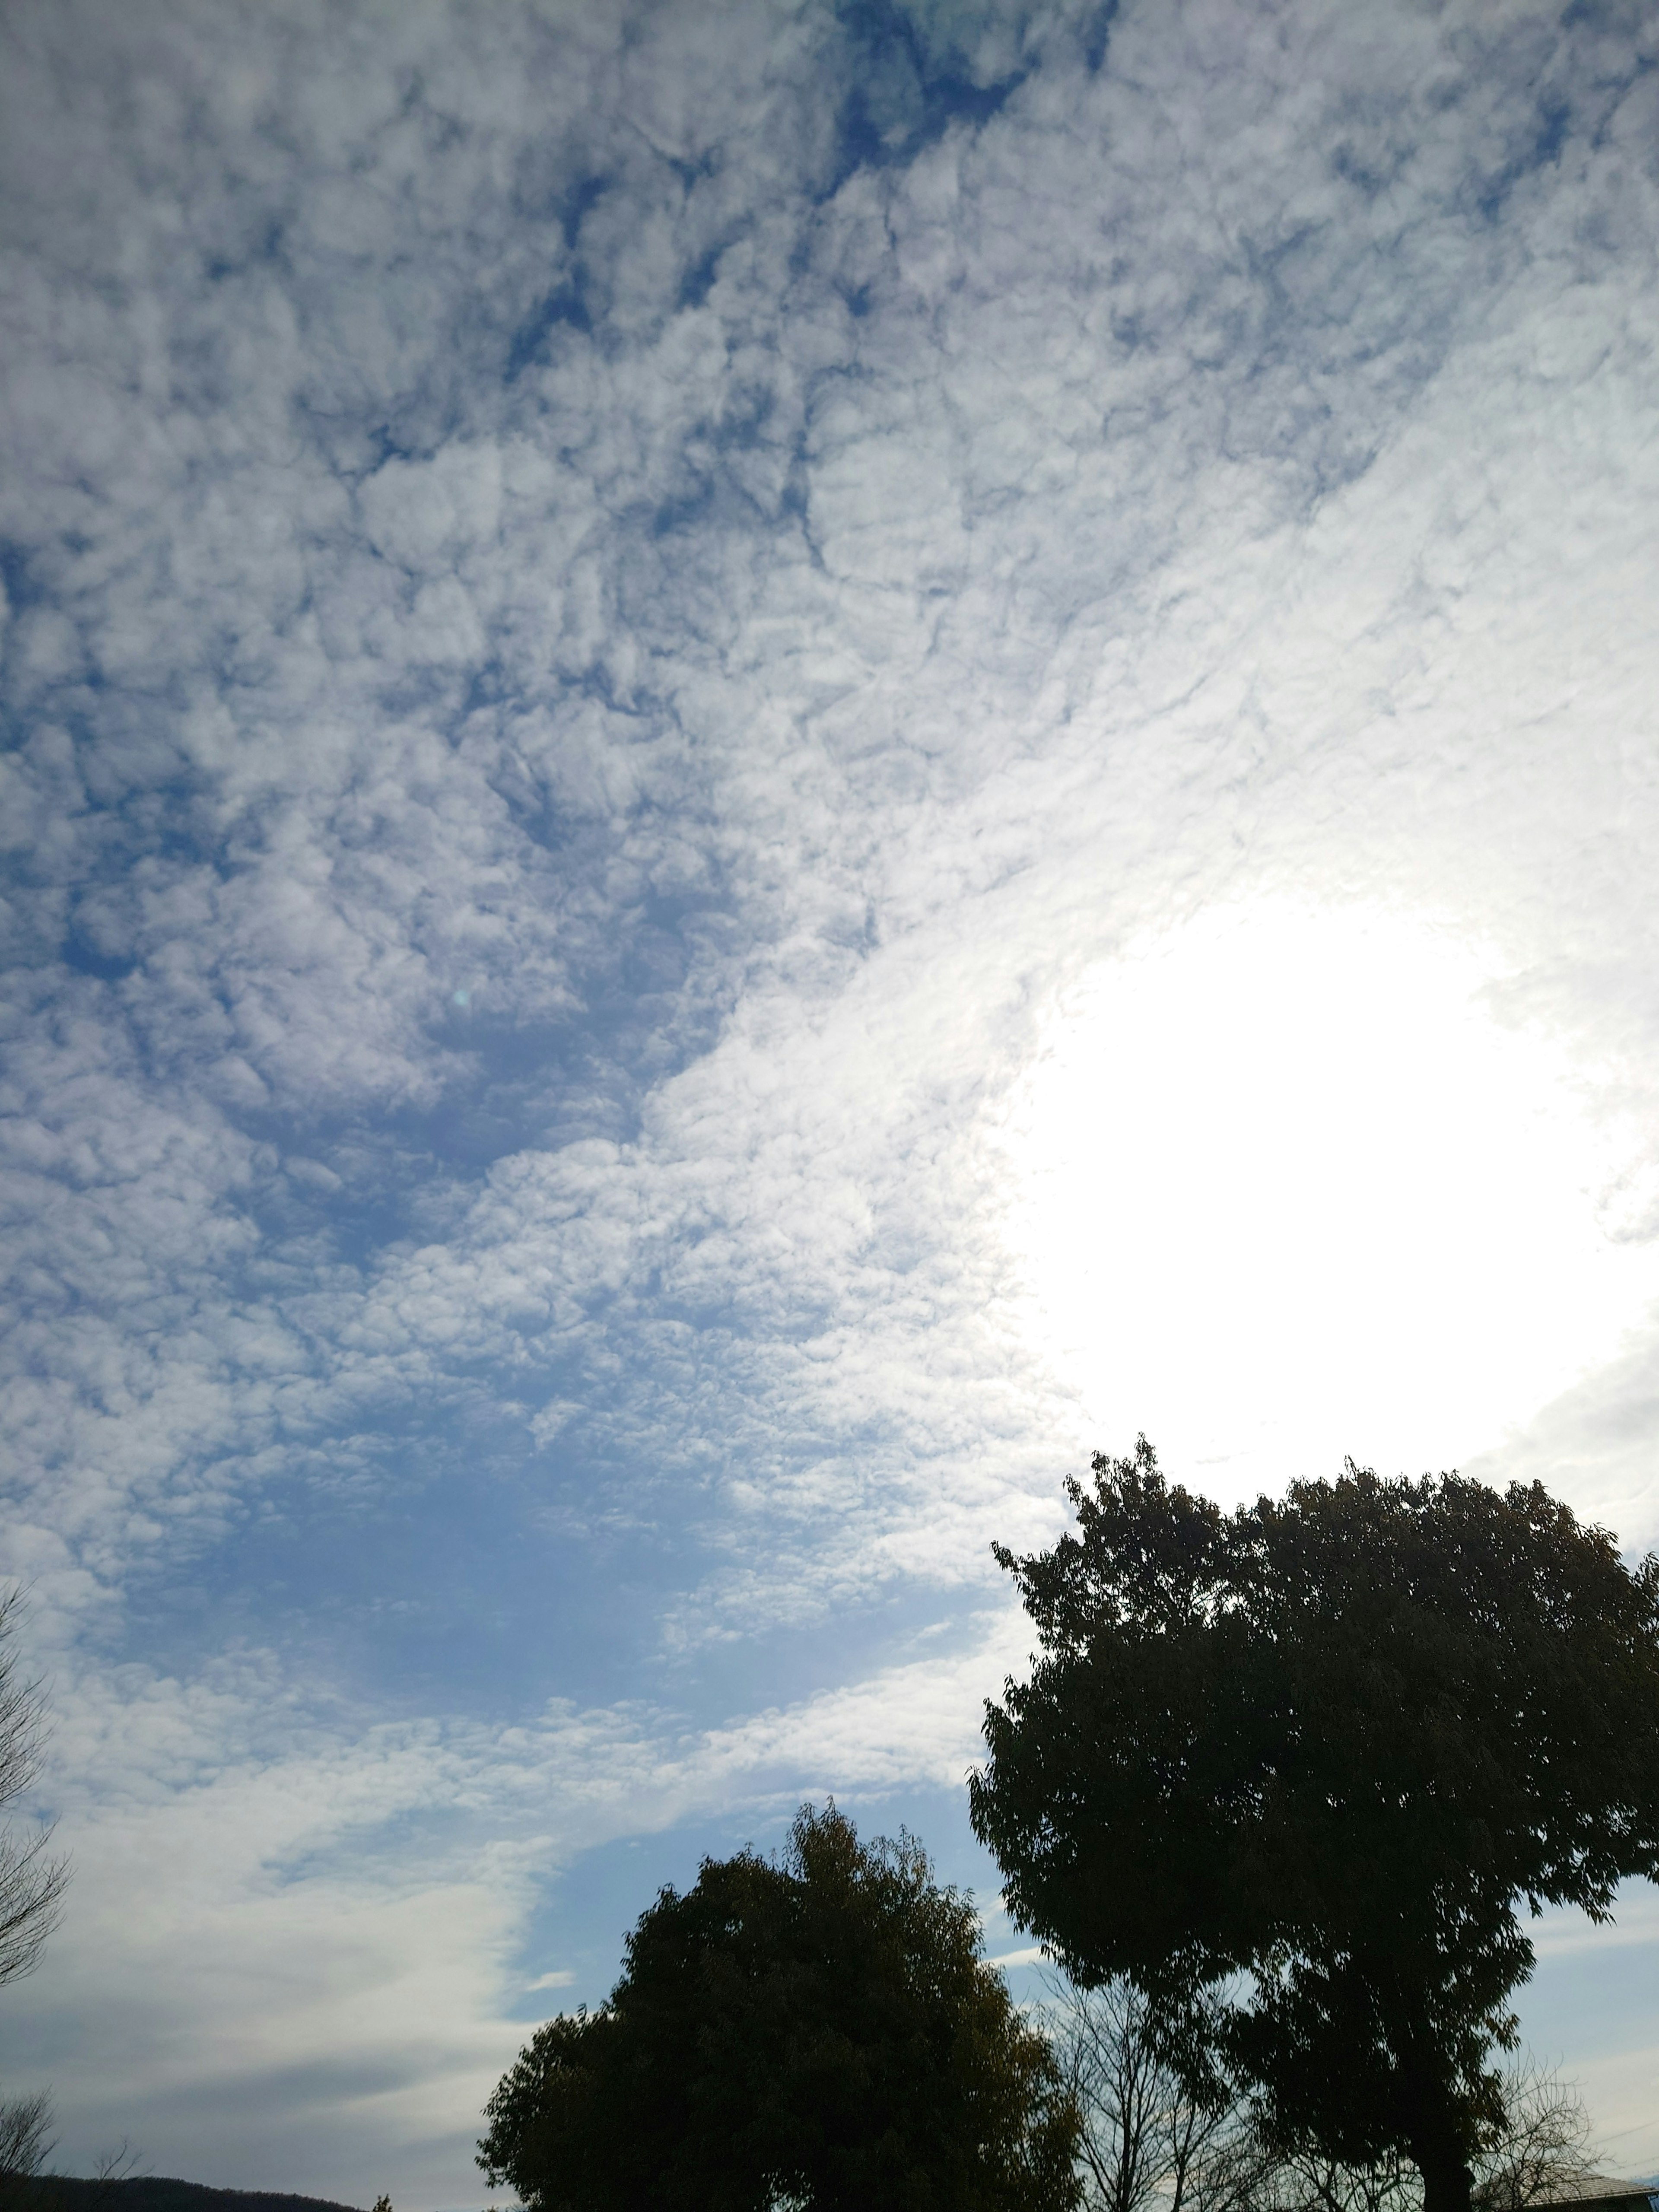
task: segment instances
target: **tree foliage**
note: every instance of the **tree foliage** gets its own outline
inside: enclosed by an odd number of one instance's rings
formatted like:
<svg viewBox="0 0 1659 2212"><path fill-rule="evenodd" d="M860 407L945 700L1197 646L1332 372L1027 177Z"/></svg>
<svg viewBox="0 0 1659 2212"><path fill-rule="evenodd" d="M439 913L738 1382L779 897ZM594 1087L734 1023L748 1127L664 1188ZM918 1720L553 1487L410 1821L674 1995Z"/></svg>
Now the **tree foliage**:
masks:
<svg viewBox="0 0 1659 2212"><path fill-rule="evenodd" d="M999 1559L1014 1575L1040 1639L1030 1676L987 1708L988 1763L970 1785L973 1823L1003 1868L1010 1909L1085 1983L1121 1973L1166 2008L1209 2008L1204 2061L1251 2087L1275 2143L1364 2169L1404 2152L1423 2173L1430 2208L1468 2206L1474 2157L1504 2130L1504 2096L1491 2051L1514 2040L1510 1996L1534 1960L1516 1906L1568 1904L1604 1918L1622 1877L1659 1874L1659 1560L1629 1572L1606 1531L1583 1526L1538 1485L1499 1492L1456 1476L1389 1483L1352 1465L1336 1483L1305 1483L1231 1514L1165 1481L1144 1437L1132 1459L1095 1458L1093 1487L1068 1484L1079 1525L1047 1553Z"/></svg>
<svg viewBox="0 0 1659 2212"><path fill-rule="evenodd" d="M623 1973L602 2008L556 2018L539 2029L489 2100L478 2161L493 2186L508 2183L532 2212L602 2212L649 2204L663 2212L757 2212L790 2204L861 2212L1058 2212L1075 2203L1073 2112L1043 2038L1023 2024L998 1973L984 1962L971 1902L933 1881L925 1853L911 1838L861 1844L851 1822L833 1808L801 1811L780 1861L750 1852L705 1863L688 1893L665 1888L628 1938Z"/></svg>

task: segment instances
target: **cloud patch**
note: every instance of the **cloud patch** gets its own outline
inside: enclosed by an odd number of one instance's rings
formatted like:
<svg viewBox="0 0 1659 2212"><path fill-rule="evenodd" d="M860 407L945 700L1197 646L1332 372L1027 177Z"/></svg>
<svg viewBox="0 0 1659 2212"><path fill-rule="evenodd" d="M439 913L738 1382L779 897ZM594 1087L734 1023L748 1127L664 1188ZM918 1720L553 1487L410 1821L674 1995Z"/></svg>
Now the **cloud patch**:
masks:
<svg viewBox="0 0 1659 2212"><path fill-rule="evenodd" d="M1083 1373L1029 1326L1003 1142L1021 1086L1064 1009L1136 946L1225 914L1386 912L1480 951L1490 1019L1546 1040L1609 1154L1608 1237L1635 1250L1654 1236L1653 698L1654 31L1619 9L926 6L662 8L101 8L11 9L0 76L8 228L1 782L7 1568L29 1577L59 1700L58 1795L79 1838L78 1915L11 2014L52 2061L76 2143L150 2110L204 2176L438 2203L465 2193L468 2117L517 2035L520 1933L573 1854L815 1790L924 1794L958 1782L1009 1635L986 1547L1052 1532L1060 1473L1096 1443ZM1540 1474L1641 1545L1659 1528L1638 1450L1652 1322L1634 1312L1626 1345L1477 1464Z"/></svg>

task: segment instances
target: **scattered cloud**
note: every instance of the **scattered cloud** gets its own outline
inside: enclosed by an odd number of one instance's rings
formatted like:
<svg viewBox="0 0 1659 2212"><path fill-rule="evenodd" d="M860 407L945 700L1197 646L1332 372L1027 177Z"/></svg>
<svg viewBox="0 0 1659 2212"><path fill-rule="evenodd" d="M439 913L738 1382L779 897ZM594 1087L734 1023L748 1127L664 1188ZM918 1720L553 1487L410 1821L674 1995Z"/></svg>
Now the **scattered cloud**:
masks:
<svg viewBox="0 0 1659 2212"><path fill-rule="evenodd" d="M1 1565L28 1579L60 1721L51 1786L79 1864L71 1920L0 2028L51 2065L72 2156L124 2131L207 2178L451 2203L470 2196L471 2117L521 2033L525 1932L582 1853L838 1790L888 1802L959 1786L984 1697L1024 1650L987 1550L1058 1526L1058 1476L1103 1437L1088 1361L1030 1326L1031 1252L1010 1224L1009 1129L1078 1007L1107 1002L1146 944L1196 945L1234 915L1282 1014L1300 973L1270 941L1288 903L1338 944L1367 915L1478 969L1450 1032L1396 1005L1394 1093L1431 1094L1447 1034L1543 1055L1601 1164L1585 1218L1637 1276L1655 1236L1653 467L1656 33L1640 10L1551 7L884 6L251 8L15 6L2 30L8 392L0 526L7 1497ZM1659 1535L1641 1443L1655 1319L1639 1295L1546 1405L1518 1389L1470 1422L1476 1472L1538 1474L1639 1547ZM1102 1120L1219 1158L1239 1126L1226 1077L1150 1027L1088 1080L1147 1095L1179 1066L1182 1113ZM1243 1451L1214 1332L1173 1302L1204 1435ZM1446 1231L1432 1259L1445 1280L1494 1263Z"/></svg>

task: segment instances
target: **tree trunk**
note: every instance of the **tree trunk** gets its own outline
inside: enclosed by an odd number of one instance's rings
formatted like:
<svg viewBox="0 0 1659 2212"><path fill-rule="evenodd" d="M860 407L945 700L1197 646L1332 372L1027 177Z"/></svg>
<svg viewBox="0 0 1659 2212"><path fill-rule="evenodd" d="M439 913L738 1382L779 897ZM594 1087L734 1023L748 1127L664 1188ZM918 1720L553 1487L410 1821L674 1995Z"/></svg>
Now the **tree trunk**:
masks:
<svg viewBox="0 0 1659 2212"><path fill-rule="evenodd" d="M1413 2156L1421 2172L1424 2186L1424 2212L1470 2212L1474 2175L1457 2148L1449 2146L1437 2150L1413 2146Z"/></svg>
<svg viewBox="0 0 1659 2212"><path fill-rule="evenodd" d="M1401 2055L1399 2114L1407 2149L1424 2180L1424 2212L1471 2212L1474 2176L1467 2160L1471 2145L1452 2086L1455 2077L1450 2062L1438 2048L1424 2006L1407 2000L1399 2006L1400 2024L1389 2038Z"/></svg>

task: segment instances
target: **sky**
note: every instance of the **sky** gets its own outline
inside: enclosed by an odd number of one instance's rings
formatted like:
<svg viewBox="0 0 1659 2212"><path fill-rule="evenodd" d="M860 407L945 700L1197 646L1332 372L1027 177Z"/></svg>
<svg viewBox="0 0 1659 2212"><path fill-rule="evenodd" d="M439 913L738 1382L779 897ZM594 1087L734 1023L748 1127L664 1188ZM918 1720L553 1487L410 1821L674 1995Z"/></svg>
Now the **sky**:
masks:
<svg viewBox="0 0 1659 2212"><path fill-rule="evenodd" d="M1148 1433L1170 1474L1229 1504L1359 1462L1544 1481L1638 1557L1659 1537L1659 15L1626 0L10 0L0 17L4 1338L1 1570L29 1587L27 1647L56 1714L40 1799L76 1862L65 1918L33 1978L0 1991L0 2085L53 2091L64 2171L126 2139L148 2171L431 2212L485 2202L471 2156L481 2103L536 2020L606 1992L625 1930L656 1891L832 1793L867 1833L908 1824L982 1904L993 1955L1019 1954L964 1808L982 1707L1030 1644L988 1547L1052 1540L1066 1475ZM1659 1895L1633 1889L1611 1929L1550 1918L1521 2012L1531 2046L1582 2086L1613 2172L1659 2171Z"/></svg>

